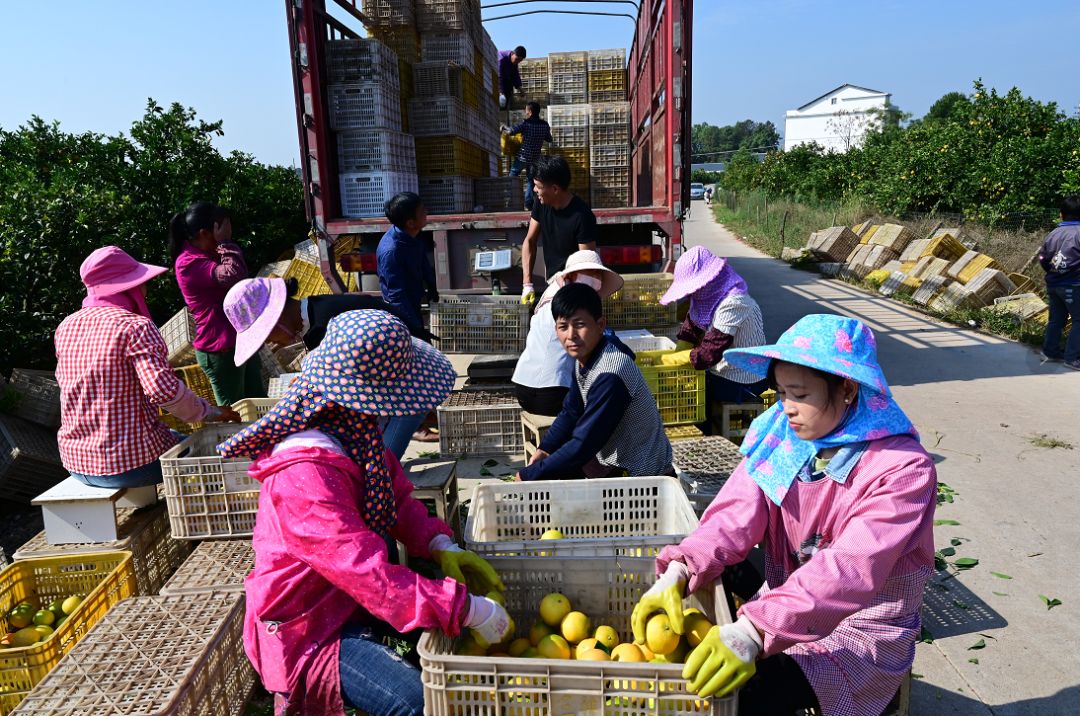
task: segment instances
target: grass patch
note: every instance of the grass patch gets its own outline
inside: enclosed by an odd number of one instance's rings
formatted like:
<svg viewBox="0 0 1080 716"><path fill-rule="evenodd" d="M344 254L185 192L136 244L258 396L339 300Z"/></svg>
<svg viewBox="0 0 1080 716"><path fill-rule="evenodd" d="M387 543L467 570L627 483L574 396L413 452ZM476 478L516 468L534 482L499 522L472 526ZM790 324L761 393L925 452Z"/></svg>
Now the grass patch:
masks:
<svg viewBox="0 0 1080 716"><path fill-rule="evenodd" d="M1054 449L1063 449L1072 450L1074 446L1069 442L1044 434L1040 434L1029 437L1028 440L1032 445L1039 448Z"/></svg>

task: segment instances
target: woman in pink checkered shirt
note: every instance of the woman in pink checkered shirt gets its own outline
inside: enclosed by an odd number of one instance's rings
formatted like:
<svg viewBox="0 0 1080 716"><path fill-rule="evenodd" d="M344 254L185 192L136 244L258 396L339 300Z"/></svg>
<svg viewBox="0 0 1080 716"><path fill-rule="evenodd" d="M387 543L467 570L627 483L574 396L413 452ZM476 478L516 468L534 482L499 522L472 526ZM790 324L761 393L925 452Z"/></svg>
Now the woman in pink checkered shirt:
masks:
<svg viewBox="0 0 1080 716"><path fill-rule="evenodd" d="M159 418L158 407L187 422L240 419L232 409L212 406L191 392L177 377L169 364L166 345L152 320L145 301L146 283L168 269L140 263L114 245L95 250L83 263L79 271L88 292L80 310L64 319L55 332L57 362L56 377L61 393L61 424L57 438L63 466L77 479L88 485L107 488L148 486L162 481L159 456L177 443L179 434L170 430Z"/></svg>
<svg viewBox="0 0 1080 716"><path fill-rule="evenodd" d="M933 519L936 502L936 473L932 459L920 445L914 427L894 400L877 360L874 334L858 320L832 315L810 315L797 322L773 345L728 350L724 358L741 369L766 377L780 401L755 420L740 449L745 456L705 513L698 528L678 545L666 547L656 561L660 579L642 598L631 617L636 640L643 640L647 620L654 612L665 611L677 633L684 632L683 596L723 579L725 587L743 599L736 623L714 626L688 657L682 674L695 694L721 697L739 690L739 714L788 714L811 707L828 716L877 716L889 704L913 662L923 590L934 566ZM760 543L765 558L764 582L745 561L750 550Z"/></svg>

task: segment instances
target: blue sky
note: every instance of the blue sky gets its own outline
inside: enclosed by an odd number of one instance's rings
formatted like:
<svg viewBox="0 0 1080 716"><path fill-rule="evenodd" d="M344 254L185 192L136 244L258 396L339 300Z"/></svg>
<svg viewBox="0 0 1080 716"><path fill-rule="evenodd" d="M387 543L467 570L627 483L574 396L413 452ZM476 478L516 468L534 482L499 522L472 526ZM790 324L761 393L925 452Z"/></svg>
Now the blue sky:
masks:
<svg viewBox="0 0 1080 716"><path fill-rule="evenodd" d="M1080 3L1050 0L1019 3L1000 0L908 0L697 0L695 5L693 107L694 121L727 124L745 118L774 121L782 133L784 112L846 82L893 93L893 102L919 117L947 90L969 91L975 77L1003 90L1015 85L1038 100L1056 101L1072 113L1079 102ZM223 119L226 135L218 143L223 150L242 149L267 162L292 164L298 154L283 0L189 0L185 2L34 0L5 6L5 48L14 70L8 74L0 115L0 127L13 128L35 113L72 131L124 132L143 111L147 97L194 107L204 119ZM490 22L486 26L501 49L524 43L533 55L570 50L629 46L633 27L628 19L537 15ZM616 12L633 11L628 4L583 6ZM533 3L520 9L563 8L570 6ZM504 15L508 9L491 9L484 16Z"/></svg>

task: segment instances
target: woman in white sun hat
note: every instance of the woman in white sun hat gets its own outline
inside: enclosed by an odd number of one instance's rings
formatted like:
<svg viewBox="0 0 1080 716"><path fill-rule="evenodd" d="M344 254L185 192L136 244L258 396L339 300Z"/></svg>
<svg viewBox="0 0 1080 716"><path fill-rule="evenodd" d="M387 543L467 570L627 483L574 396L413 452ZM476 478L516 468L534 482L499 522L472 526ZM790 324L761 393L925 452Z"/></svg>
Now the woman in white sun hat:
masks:
<svg viewBox="0 0 1080 716"><path fill-rule="evenodd" d="M519 403L526 412L552 417L559 414L568 390L573 384L574 359L568 355L556 335L554 319L551 312L551 302L556 292L568 283L581 283L591 286L603 298L609 297L623 286L623 277L604 266L597 251L581 250L569 255L564 270L552 276L552 282L536 304L531 321L525 349L518 361L512 379Z"/></svg>

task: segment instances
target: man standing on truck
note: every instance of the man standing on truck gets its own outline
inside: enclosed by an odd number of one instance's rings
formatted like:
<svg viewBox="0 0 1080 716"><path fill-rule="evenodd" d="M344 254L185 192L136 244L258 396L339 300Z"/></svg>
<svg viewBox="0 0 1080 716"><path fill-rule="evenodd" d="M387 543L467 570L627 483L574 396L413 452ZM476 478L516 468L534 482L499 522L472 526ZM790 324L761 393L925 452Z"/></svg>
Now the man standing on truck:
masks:
<svg viewBox="0 0 1080 716"><path fill-rule="evenodd" d="M597 220L588 204L569 190L571 179L570 167L563 156L545 156L537 162L533 184L537 201L533 207L529 226L522 248L523 285L522 290L522 303L532 305L536 300L532 279L538 236L544 251L545 273L548 279L564 269L568 257L578 250L595 250L597 235Z"/></svg>
<svg viewBox="0 0 1080 716"><path fill-rule="evenodd" d="M526 47L518 45L513 51L500 51L498 69L499 74L500 104L501 109L509 109L513 95L515 89L522 90L522 82L518 68L518 64L527 57Z"/></svg>
<svg viewBox="0 0 1080 716"><path fill-rule="evenodd" d="M512 136L520 134L522 138L521 145L510 170L510 176L517 177L524 171L526 176L524 205L526 210L532 210L534 203L534 189L533 182L536 164L540 157L544 142L553 142L550 125L540 117L541 109L539 102L531 101L526 105L526 115L524 121L509 129L507 133Z"/></svg>

